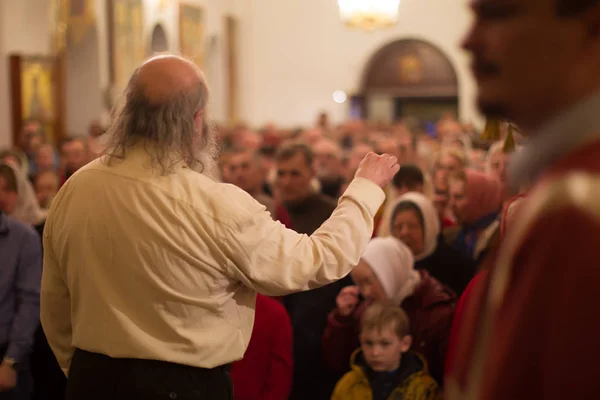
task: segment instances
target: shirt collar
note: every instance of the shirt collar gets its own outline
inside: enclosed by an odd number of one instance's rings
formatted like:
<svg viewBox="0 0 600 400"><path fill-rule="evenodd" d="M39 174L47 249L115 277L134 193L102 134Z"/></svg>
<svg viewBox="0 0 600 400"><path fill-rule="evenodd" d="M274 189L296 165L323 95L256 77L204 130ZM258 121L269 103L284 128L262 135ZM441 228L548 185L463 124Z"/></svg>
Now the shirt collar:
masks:
<svg viewBox="0 0 600 400"><path fill-rule="evenodd" d="M557 116L551 119L540 129L532 133L533 138L520 153L515 155L509 169L509 178L512 188L517 191L524 185L528 185L534 183L544 171L559 159L574 150L579 146L589 141L600 138L600 92L596 92L594 95L576 104Z"/></svg>

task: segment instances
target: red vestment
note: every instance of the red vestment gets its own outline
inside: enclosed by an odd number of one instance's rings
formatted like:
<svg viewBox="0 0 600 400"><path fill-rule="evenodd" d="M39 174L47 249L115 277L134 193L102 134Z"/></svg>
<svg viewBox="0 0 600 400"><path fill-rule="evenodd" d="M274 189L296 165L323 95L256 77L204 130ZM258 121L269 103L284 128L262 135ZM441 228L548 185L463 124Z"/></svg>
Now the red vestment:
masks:
<svg viewBox="0 0 600 400"><path fill-rule="evenodd" d="M600 285L600 269L596 252L600 246L600 141L595 141L572 151L550 167L524 201L498 250L490 255L491 270L472 297L466 309L451 376L447 377L446 396L447 400L531 400L600 399L600 362L600 321L595 297Z"/></svg>

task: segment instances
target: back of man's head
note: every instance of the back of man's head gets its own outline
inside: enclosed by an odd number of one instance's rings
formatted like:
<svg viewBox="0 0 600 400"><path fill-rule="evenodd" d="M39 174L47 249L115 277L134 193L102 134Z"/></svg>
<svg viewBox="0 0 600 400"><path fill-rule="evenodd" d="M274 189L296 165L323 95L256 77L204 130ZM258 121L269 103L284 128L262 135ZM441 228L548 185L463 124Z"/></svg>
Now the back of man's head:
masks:
<svg viewBox="0 0 600 400"><path fill-rule="evenodd" d="M209 93L203 74L193 63L178 56L159 56L151 59L137 68L130 79L124 94L126 99L118 112L115 120L109 131L110 142L107 152L110 158L124 158L127 149L142 141L149 145L153 165L161 167L163 173L169 172L173 164L183 159L191 167L202 166L203 160L200 150L216 152L216 146L214 134L210 129L205 116ZM202 122L202 128L198 129L198 121ZM210 158L214 159L215 154L210 154Z"/></svg>

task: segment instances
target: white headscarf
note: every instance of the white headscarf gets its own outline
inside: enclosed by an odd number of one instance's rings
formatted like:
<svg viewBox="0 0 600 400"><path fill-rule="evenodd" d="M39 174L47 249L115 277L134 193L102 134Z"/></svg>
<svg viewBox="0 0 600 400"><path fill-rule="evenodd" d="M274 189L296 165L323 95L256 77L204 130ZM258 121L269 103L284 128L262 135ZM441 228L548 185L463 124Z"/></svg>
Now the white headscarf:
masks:
<svg viewBox="0 0 600 400"><path fill-rule="evenodd" d="M11 215L13 217L24 223L36 226L41 223L46 219L47 213L39 205L32 185L23 172L16 166L11 163L3 163L11 168L15 175L17 187L17 202L15 210Z"/></svg>
<svg viewBox="0 0 600 400"><path fill-rule="evenodd" d="M435 252L438 244L438 238L441 228L440 220L438 214L432 201L422 194L415 192L410 192L399 197L393 206L390 218L390 225L393 230L393 217L396 207L401 203L407 202L413 204L420 212L423 218L423 231L424 235L423 239L424 245L424 250L419 254L415 256L415 261L419 261L429 256Z"/></svg>
<svg viewBox="0 0 600 400"><path fill-rule="evenodd" d="M401 304L403 300L413 294L416 287L420 282L420 275L414 268L414 259L411 251L404 243L393 237L384 237L382 238L374 238L368 244L362 258L370 267L379 280L388 298L396 304Z"/></svg>

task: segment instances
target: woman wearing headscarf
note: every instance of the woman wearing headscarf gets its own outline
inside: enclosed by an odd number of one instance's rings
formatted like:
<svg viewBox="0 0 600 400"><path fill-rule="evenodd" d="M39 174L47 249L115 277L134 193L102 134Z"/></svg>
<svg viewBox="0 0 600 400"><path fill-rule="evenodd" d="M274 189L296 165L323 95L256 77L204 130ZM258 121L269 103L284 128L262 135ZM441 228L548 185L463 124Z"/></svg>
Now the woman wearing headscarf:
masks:
<svg viewBox="0 0 600 400"><path fill-rule="evenodd" d="M47 213L39 205L33 187L25 174L21 171L17 165L10 162L5 163L0 163L0 180L4 187L4 194L0 199L0 207L4 212L21 221L34 227L41 236Z"/></svg>
<svg viewBox="0 0 600 400"><path fill-rule="evenodd" d="M449 343L445 367L445 380L453 379L465 371L457 371L457 364L464 364L464 360L465 356L461 344L461 337L469 338L472 333L473 318L478 314L477 309L481 304L480 300L488 284L489 264L496 258L490 257L484 264L481 269L470 282L457 304L450 335ZM522 193L513 197L507 201L503 208L501 220L500 234L503 239L506 235L507 227L512 227L518 211L521 209L527 194Z"/></svg>
<svg viewBox="0 0 600 400"><path fill-rule="evenodd" d="M400 196L393 207L389 222L391 235L401 240L411 251L415 260L415 270L427 270L430 275L453 290L459 295L463 292L466 286L475 273L475 264L472 259L463 255L446 243L440 233L440 220L436 209L432 201L422 194L415 192L410 192Z"/></svg>
<svg viewBox="0 0 600 400"><path fill-rule="evenodd" d="M323 350L326 362L332 371L340 374L348 371L351 354L359 345L360 320L365 309L374 302L386 301L401 306L409 317L413 345L412 349L422 355L428 363L431 376L439 383L443 383L442 378L443 367L456 298L454 293L429 275L425 270L418 271L414 270L414 258L410 249L395 237L373 238L369 243L359 263L351 274L356 285L343 288L336 300L337 307L329 315L326 329L323 338Z"/></svg>
<svg viewBox="0 0 600 400"><path fill-rule="evenodd" d="M470 169L453 174L449 177L450 205L459 225L443 232L447 242L463 254L471 258L478 264L486 252L499 238L499 216L503 203L503 190L500 181L495 177Z"/></svg>

